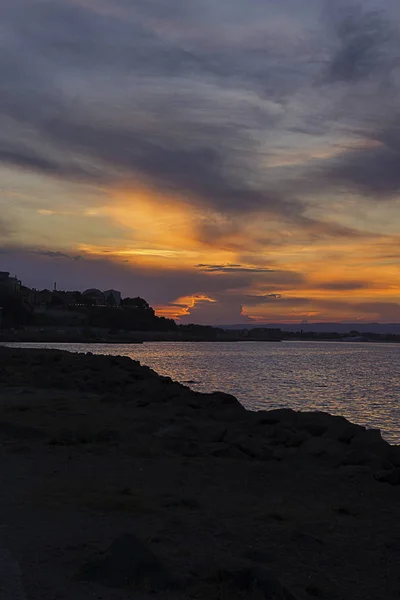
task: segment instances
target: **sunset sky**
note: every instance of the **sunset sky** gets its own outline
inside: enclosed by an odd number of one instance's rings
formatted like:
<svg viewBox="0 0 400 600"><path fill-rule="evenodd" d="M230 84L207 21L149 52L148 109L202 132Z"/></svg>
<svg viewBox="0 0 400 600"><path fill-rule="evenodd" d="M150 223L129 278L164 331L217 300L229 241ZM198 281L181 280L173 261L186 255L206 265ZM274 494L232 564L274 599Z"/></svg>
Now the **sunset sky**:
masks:
<svg viewBox="0 0 400 600"><path fill-rule="evenodd" d="M159 314L190 322L209 323L357 321L400 322L400 0L343 1L339 0L19 0L2 0L0 26L0 270L12 271L28 286L51 289L55 280L59 289L116 288L126 296L144 296Z"/></svg>

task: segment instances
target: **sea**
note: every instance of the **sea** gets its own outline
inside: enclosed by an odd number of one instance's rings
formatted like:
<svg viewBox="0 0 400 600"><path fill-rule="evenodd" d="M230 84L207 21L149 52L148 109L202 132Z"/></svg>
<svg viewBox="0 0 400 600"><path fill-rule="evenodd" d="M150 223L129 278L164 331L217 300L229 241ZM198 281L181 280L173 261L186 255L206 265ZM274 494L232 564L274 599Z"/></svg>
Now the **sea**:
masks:
<svg viewBox="0 0 400 600"><path fill-rule="evenodd" d="M160 374L167 376L201 392L211 392L217 390L232 394L247 408L253 410L266 410L276 408L290 408L302 411L324 411L345 417L354 422L368 427L381 429L383 436L391 443L400 444L400 344L379 343L282 341L277 343L251 342L155 342L131 345L127 344L115 345L97 343L83 344L8 344L26 347L58 348L74 352L87 352L128 356L152 368Z"/></svg>

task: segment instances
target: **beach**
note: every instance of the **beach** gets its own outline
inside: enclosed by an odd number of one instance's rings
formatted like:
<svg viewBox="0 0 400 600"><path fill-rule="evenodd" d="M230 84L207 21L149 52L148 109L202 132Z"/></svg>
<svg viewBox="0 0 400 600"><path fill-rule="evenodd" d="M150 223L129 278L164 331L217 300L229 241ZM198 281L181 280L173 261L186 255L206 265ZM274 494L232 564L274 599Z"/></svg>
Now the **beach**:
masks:
<svg viewBox="0 0 400 600"><path fill-rule="evenodd" d="M234 397L223 393L201 394L127 358L0 347L0 380L1 498L0 547L9 553L19 568L27 599L145 599L154 597L186 599L286 598L379 599L400 597L400 581L397 571L400 549L400 449L383 440L380 433L323 413L301 413L286 409L254 412L247 411Z"/></svg>

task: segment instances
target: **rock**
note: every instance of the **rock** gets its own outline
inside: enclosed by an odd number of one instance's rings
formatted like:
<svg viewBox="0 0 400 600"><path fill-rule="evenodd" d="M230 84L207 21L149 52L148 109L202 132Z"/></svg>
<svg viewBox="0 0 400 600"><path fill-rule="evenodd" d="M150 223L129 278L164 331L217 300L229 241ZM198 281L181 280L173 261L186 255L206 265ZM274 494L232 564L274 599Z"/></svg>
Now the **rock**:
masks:
<svg viewBox="0 0 400 600"><path fill-rule="evenodd" d="M288 448L285 446L278 446L278 447L272 449L273 455L273 459L279 461L295 456L297 453L297 449L293 448Z"/></svg>
<svg viewBox="0 0 400 600"><path fill-rule="evenodd" d="M268 411L259 411L256 413L257 417L257 425L274 425L279 423L288 422L294 422L296 418L296 412L291 409L276 409Z"/></svg>
<svg viewBox="0 0 400 600"><path fill-rule="evenodd" d="M395 468L393 469L379 471L373 475L377 481L382 482L388 483L391 485L400 485L400 468Z"/></svg>
<svg viewBox="0 0 400 600"><path fill-rule="evenodd" d="M270 554L261 550L253 549L249 550L243 554L243 557L253 562L262 564L269 563L274 561L274 557Z"/></svg>
<svg viewBox="0 0 400 600"><path fill-rule="evenodd" d="M352 478L360 476L367 476L372 477L372 472L370 467L366 465L342 464L340 467L340 472L349 477Z"/></svg>
<svg viewBox="0 0 400 600"><path fill-rule="evenodd" d="M212 445L209 449L209 454L216 457L225 458L244 460L250 460L249 454L243 452L239 447L235 445L222 442L222 443Z"/></svg>
<svg viewBox="0 0 400 600"><path fill-rule="evenodd" d="M317 457L324 457L333 459L342 460L344 456L345 449L342 444L334 440L330 440L325 438L317 437L318 438L312 437L304 442L300 447L300 450L304 453Z"/></svg>
<svg viewBox="0 0 400 600"><path fill-rule="evenodd" d="M188 457L194 457L203 455L208 453L207 452L206 448L193 441L189 441L184 439L176 438L171 438L166 440L164 445L165 449L179 456Z"/></svg>
<svg viewBox="0 0 400 600"><path fill-rule="evenodd" d="M310 434L311 436L318 437L320 436L326 432L328 427L327 424L319 423L317 419L315 422L311 421L307 423L307 422L304 424L302 428Z"/></svg>
<svg viewBox="0 0 400 600"><path fill-rule="evenodd" d="M344 459L339 463L344 466L373 466L376 461L376 456L372 453L367 450L361 449L351 449L346 452Z"/></svg>
<svg viewBox="0 0 400 600"><path fill-rule="evenodd" d="M217 573L215 578L219 581L230 583L234 585L246 594L258 593L263 595L265 599L288 600L296 600L292 593L287 590L280 581L274 578L265 570L258 566L256 567L247 567L236 570L226 569L222 569Z"/></svg>
<svg viewBox="0 0 400 600"><path fill-rule="evenodd" d="M311 534L300 530L294 530L291 535L291 540L298 542L305 546L317 548L325 545L322 539Z"/></svg>
<svg viewBox="0 0 400 600"><path fill-rule="evenodd" d="M0 600L26 600L26 596L23 584L21 571L19 563L14 559L8 549L0 547Z"/></svg>
<svg viewBox="0 0 400 600"><path fill-rule="evenodd" d="M186 401L189 406L198 409L207 409L212 412L227 411L245 412L246 410L242 404L232 395L221 392L214 392L210 394L202 394L198 392L193 392L186 388L186 394L180 399Z"/></svg>
<svg viewBox="0 0 400 600"><path fill-rule="evenodd" d="M164 438L181 439L211 443L223 442L226 432L226 427L200 422L188 418L184 418L163 427L155 433L156 436Z"/></svg>
<svg viewBox="0 0 400 600"><path fill-rule="evenodd" d="M365 429L358 425L346 422L342 427L335 428L335 436L338 441L348 444L358 434L365 430Z"/></svg>
<svg viewBox="0 0 400 600"><path fill-rule="evenodd" d="M108 587L122 588L130 584L137 584L147 583L153 590L163 590L170 587L174 587L174 582L153 552L133 534L125 534L113 542L106 552L104 557L85 565L78 574L78 579L93 582Z"/></svg>
<svg viewBox="0 0 400 600"><path fill-rule="evenodd" d="M44 439L47 436L44 432L37 428L28 426L17 425L12 423L4 422L0 422L0 439L7 440L23 439L26 440Z"/></svg>
<svg viewBox="0 0 400 600"><path fill-rule="evenodd" d="M366 430L362 426L353 424L348 421L343 416L334 416L321 411L315 412L306 412L298 414L297 425L299 429L307 431L312 435L316 437L321 436L335 440L344 443L349 443L351 439Z"/></svg>
<svg viewBox="0 0 400 600"><path fill-rule="evenodd" d="M389 458L392 465L400 468L400 446L392 446L391 445Z"/></svg>
<svg viewBox="0 0 400 600"><path fill-rule="evenodd" d="M282 427L277 426L271 431L269 436L274 444L281 444L287 447L295 447L301 445L309 436L286 426Z"/></svg>
<svg viewBox="0 0 400 600"><path fill-rule="evenodd" d="M360 449L367 450L381 457L389 456L390 452L390 447L389 443L385 441L382 437L379 429L366 429L356 435L351 441L351 446Z"/></svg>
<svg viewBox="0 0 400 600"><path fill-rule="evenodd" d="M253 438L247 438L235 445L241 452L252 458L260 460L270 460L274 459L274 451L262 440L258 440Z"/></svg>
<svg viewBox="0 0 400 600"><path fill-rule="evenodd" d="M120 441L121 437L121 435L118 431L112 430L102 430L100 431L94 435L94 440L92 440L96 443L111 443Z"/></svg>
<svg viewBox="0 0 400 600"><path fill-rule="evenodd" d="M299 431L297 432L293 432L290 436L289 434L285 442L285 446L289 448L297 448L299 447L310 438L310 436L309 432L303 431Z"/></svg>

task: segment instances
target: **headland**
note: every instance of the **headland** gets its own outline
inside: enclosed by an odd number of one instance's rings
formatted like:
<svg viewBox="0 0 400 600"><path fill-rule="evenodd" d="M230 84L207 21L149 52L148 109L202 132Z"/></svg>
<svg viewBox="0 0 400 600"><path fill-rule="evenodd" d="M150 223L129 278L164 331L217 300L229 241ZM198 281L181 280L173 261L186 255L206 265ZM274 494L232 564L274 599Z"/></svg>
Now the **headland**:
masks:
<svg viewBox="0 0 400 600"><path fill-rule="evenodd" d="M283 410L249 412L232 396L220 392L200 394L127 358L0 347L1 531L0 547L8 549L20 567L27 597L31 600L106 598L110 600L154 598L154 591L167 600L193 598L212 600L252 598L311 600L315 598L379 600L400 597L400 583L397 571L400 552L400 448L384 442L378 430L370 430L329 414Z"/></svg>

